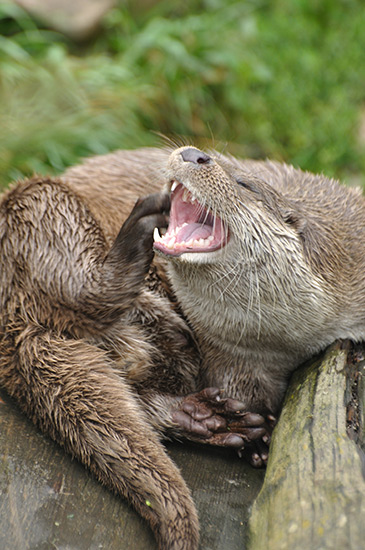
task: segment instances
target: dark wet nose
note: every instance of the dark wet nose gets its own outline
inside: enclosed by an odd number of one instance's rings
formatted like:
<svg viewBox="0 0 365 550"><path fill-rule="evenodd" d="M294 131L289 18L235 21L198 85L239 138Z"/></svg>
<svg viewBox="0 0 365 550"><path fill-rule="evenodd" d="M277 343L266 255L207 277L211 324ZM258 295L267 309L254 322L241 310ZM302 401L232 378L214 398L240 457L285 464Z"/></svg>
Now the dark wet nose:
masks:
<svg viewBox="0 0 365 550"><path fill-rule="evenodd" d="M185 162L191 162L195 164L206 164L212 159L207 154L197 149L193 148L187 148L182 151L181 154L182 157Z"/></svg>

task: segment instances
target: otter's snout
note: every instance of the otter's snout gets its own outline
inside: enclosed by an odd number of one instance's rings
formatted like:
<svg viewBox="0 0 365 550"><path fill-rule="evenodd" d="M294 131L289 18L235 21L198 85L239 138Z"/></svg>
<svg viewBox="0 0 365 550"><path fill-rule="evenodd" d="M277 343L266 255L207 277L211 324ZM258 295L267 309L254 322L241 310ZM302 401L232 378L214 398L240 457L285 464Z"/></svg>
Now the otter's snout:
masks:
<svg viewBox="0 0 365 550"><path fill-rule="evenodd" d="M195 148L191 147L187 148L186 148L180 153L182 157L185 162L191 162L195 164L208 164L211 159L211 157L205 153Z"/></svg>

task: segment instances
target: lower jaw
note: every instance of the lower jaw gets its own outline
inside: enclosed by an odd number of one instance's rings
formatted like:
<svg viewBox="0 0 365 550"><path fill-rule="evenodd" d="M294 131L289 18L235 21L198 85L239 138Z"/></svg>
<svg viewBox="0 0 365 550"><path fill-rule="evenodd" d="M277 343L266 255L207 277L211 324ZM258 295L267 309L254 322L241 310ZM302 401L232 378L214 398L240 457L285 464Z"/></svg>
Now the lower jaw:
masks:
<svg viewBox="0 0 365 550"><path fill-rule="evenodd" d="M222 245L217 245L216 247L212 247L208 249L204 248L198 249L200 248L193 248L183 247L179 249L178 247L174 248L170 248L165 246L161 243L156 243L155 241L154 245L154 249L162 253L167 256L177 257L181 256L185 254L203 254L208 255L217 251L218 250L222 249Z"/></svg>
<svg viewBox="0 0 365 550"><path fill-rule="evenodd" d="M165 248L159 248L154 245L155 252L176 266L184 264L201 265L206 265L220 263L225 260L227 252L225 246L214 249L215 250L210 249L209 251L199 250L190 251L190 250L179 251L165 250Z"/></svg>

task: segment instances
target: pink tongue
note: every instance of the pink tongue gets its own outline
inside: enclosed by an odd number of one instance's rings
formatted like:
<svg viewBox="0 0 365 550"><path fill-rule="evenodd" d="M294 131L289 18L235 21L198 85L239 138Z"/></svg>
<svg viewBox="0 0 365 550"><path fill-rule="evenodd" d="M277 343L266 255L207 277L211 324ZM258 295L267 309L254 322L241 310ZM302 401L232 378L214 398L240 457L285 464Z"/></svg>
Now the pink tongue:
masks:
<svg viewBox="0 0 365 550"><path fill-rule="evenodd" d="M176 238L176 242L187 242L192 239L195 240L203 239L207 239L212 233L212 226L203 225L200 223L190 223L184 227L177 233Z"/></svg>

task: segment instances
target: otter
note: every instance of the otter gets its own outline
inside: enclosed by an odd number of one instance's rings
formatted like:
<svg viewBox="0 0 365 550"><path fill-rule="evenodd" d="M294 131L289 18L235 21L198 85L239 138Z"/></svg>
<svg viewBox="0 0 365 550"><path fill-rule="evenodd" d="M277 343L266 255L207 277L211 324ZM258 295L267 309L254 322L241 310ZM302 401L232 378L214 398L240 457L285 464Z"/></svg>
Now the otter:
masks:
<svg viewBox="0 0 365 550"><path fill-rule="evenodd" d="M0 199L0 384L17 402L34 423L90 469L103 484L127 499L150 525L162 550L195 550L199 541L197 513L189 491L178 469L168 456L161 442L162 436L185 436L197 441L241 449L247 440L260 439L265 431L260 416L243 411L244 404L238 400L220 397L219 389L199 387L200 352L191 328L182 313L166 277L162 262L153 263L153 229L166 227L170 203L168 195L162 192L161 167L169 157L167 151L142 150L119 153L115 158L92 160L58 179L36 177L14 184ZM145 193L151 193L144 199L136 200Z"/></svg>
<svg viewBox="0 0 365 550"><path fill-rule="evenodd" d="M190 550L198 547L198 517L187 486L160 441L164 434L246 451L256 466L266 463L271 430L293 369L338 338L364 339L365 332L363 301L365 287L360 273L364 261L362 251L365 227L363 198L358 190L346 188L334 181L273 162L247 161L187 146L172 150L146 149L119 152L90 159L66 172L60 179L34 178L17 184L3 195L0 205L0 249L2 261L0 291L0 383L39 427L73 454L112 490L126 497L152 528L161 550Z"/></svg>
<svg viewBox="0 0 365 550"><path fill-rule="evenodd" d="M338 339L365 340L365 280L362 274L365 266L365 202L360 189L346 187L321 175L314 175L277 162L248 160L242 161L213 152L207 153L193 147L182 147L171 153L165 168L166 189L172 195L168 230L162 236L156 229L154 248L168 260L167 272L178 301L196 336L201 351L200 384L216 385L243 402L245 409L264 415L278 415L290 374L300 365ZM265 450L254 457L260 464L266 454Z"/></svg>
<svg viewBox="0 0 365 550"><path fill-rule="evenodd" d="M246 437L245 446L253 465L260 466L266 463L271 430L275 423L291 373L301 364L337 339L346 338L361 342L365 337L365 317L364 311L365 282L360 274L364 262L363 245L365 238L364 198L360 189L345 187L336 180L302 171L286 164L270 161L242 160L213 151L206 153L192 146L185 146L168 152L159 169L160 178L165 180L164 190L171 195L170 221L166 233L162 236L155 230L154 249L164 261L163 268L184 315L193 330L201 355L198 377L198 388L217 386L244 404L243 410L257 413L256 422L264 431L259 438ZM122 152L90 160L68 172L66 176L84 186L89 176L96 177L101 171L108 170L115 182L122 171L118 168ZM187 429L191 420L178 411L173 413L174 419ZM230 424L231 432L236 430L235 424Z"/></svg>

